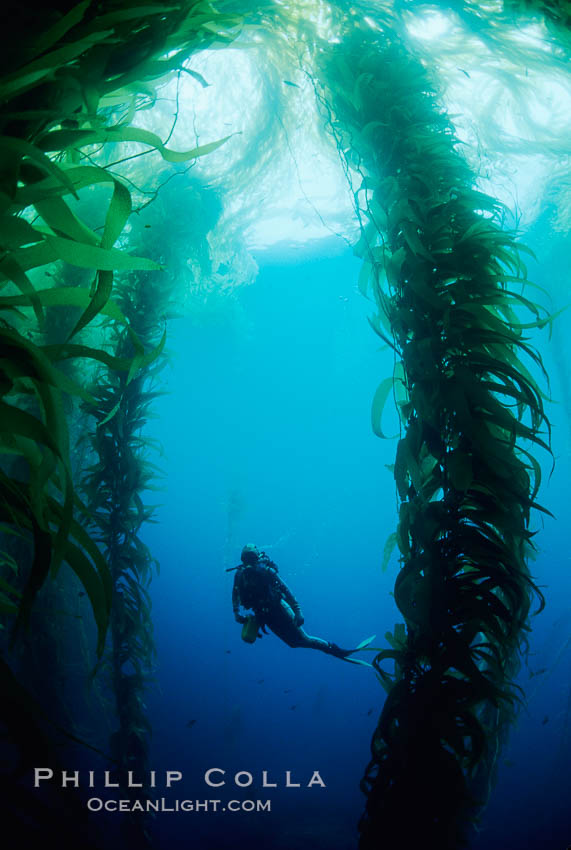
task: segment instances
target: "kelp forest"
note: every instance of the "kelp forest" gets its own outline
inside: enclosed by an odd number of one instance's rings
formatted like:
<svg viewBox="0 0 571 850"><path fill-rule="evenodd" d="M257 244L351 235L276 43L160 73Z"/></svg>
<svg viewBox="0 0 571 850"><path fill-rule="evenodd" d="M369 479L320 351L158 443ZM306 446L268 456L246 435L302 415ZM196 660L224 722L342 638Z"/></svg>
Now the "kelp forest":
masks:
<svg viewBox="0 0 571 850"><path fill-rule="evenodd" d="M553 176L547 187L553 228L561 237L569 228L568 134L556 122L534 138L501 135L491 119L467 131L442 95L453 76L466 80L461 51L481 52L489 109L503 110L501 84L529 121L533 87L546 64L558 86L569 86L571 7L568 2L359 0L353 3L312 0L137 2L133 0L62 0L34 12L11 2L4 12L0 89L0 282L0 642L1 796L4 812L22 848L52 839L62 846L159 848L144 804L149 791L127 781L150 770L152 727L145 704L157 671L151 590L161 579L160 556L143 539L164 487L160 449L147 427L158 408L172 325L211 292L230 293L255 275L244 235L256 219L256 187L280 154L302 160L292 141L307 113L308 133L328 146L340 171L352 223L343 237L362 265L354 296L367 301L371 312L361 328L389 352L394 368L370 388L371 417L361 425L394 447L389 500L394 533L377 541L392 570L394 618L373 623L378 636L369 656L378 696L367 726L371 750L362 752L362 811L355 816L353 845L361 850L468 847L494 792L499 759L511 728L526 702L517 678L528 651L532 621L546 607L541 578L534 574L534 550L552 513L541 497L556 460L552 438L550 380L542 353L565 316L546 289L528 278L528 266L539 261L532 231L523 239L517 211L486 190L480 165L488 146L499 156L539 154ZM243 93L244 124L203 118L200 133L192 130L190 96L209 97L213 115L221 92L195 62L204 54L247 58L259 67L257 106ZM83 787L34 788L34 769L75 770L95 765L122 786L122 797L136 803L110 840L85 809ZM455 28L438 45L410 37L416 22L436 13Z"/></svg>

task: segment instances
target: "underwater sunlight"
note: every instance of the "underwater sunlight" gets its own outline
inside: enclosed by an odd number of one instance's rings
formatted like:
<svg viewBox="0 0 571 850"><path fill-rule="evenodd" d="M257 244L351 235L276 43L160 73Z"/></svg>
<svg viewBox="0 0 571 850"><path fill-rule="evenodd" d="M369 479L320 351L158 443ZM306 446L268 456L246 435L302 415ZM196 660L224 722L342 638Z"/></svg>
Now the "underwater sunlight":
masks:
<svg viewBox="0 0 571 850"><path fill-rule="evenodd" d="M64 850L220 850L257 845L268 850L502 850L571 847L571 625L568 530L571 465L571 360L569 294L571 88L569 3L539 0L351 0L180 0L64 0L38 9L34 17L8 0L0 81L0 785L5 826L22 848L55 842Z"/></svg>

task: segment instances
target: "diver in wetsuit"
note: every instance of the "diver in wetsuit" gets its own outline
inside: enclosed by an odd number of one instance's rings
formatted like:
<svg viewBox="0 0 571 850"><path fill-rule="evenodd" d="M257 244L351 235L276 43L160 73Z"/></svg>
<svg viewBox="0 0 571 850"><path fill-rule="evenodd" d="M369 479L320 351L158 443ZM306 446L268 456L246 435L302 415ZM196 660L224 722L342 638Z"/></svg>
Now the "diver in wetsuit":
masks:
<svg viewBox="0 0 571 850"><path fill-rule="evenodd" d="M248 619L240 614L240 607L253 610L258 627L266 631L265 625L289 646L295 648L300 647L316 649L339 658L345 659L358 649L344 650L333 643L307 634L302 627L304 620L299 604L290 590L277 574L277 567L264 552L260 552L254 544L245 544L241 554L241 563L236 569L232 594L232 602L235 619L240 624L245 624Z"/></svg>

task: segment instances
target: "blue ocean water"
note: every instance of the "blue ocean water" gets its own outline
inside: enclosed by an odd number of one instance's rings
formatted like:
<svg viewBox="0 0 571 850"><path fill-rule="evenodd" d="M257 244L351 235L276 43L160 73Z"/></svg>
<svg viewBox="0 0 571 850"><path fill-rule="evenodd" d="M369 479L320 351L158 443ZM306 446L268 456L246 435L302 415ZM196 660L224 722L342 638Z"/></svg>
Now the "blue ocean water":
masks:
<svg viewBox="0 0 571 850"><path fill-rule="evenodd" d="M269 554L301 604L307 632L350 647L376 632L375 646L387 647L384 633L402 619L391 595L398 564L394 553L386 572L381 570L385 541L396 525L396 494L391 470L397 441L375 438L370 425L371 400L378 383L392 373L393 354L366 324L372 306L356 291L360 263L337 239L312 250L257 254L260 271L254 283L227 296L212 296L197 314L173 323L168 340L172 358L160 381L167 393L156 405L157 418L147 432L163 443L164 490L151 498L160 503L156 525L145 528L144 537L162 566L152 585L154 628L158 653L156 679L147 701L153 732L152 769L180 771L184 777L166 795L168 799L221 800L217 810L157 814L152 828L159 848L205 850L255 845L269 848L347 850L358 845L357 823L365 802L358 786L369 758L371 738L385 694L373 672L311 650L289 648L271 633L251 645L242 642L231 608L232 571L244 542L255 542ZM534 516L539 552L531 570L547 597L547 610L532 621L529 658L518 679L529 698L499 759L496 785L472 847L564 849L571 840L569 801L571 618L567 511L570 449L569 411L561 404L550 406L557 462L554 473L546 456L541 501L557 518ZM563 399L568 370L560 351L565 338L559 326L549 344L546 331L538 339L552 383L553 397ZM270 800L271 811L221 812L230 800ZM224 770L225 786L209 789L203 775L210 767ZM236 788L232 777L242 770L253 776L251 787ZM396 434L399 424L389 404L384 422L386 432ZM327 787L305 787L316 770ZM261 788L263 771L278 788ZM285 788L286 770L301 788Z"/></svg>
<svg viewBox="0 0 571 850"><path fill-rule="evenodd" d="M252 283L227 283L241 263L228 259L229 230L241 227L240 240L262 239L275 211L287 209L292 231L305 225L308 236L328 219L346 228L352 199L376 218L383 187L393 194L381 160L399 149L389 137L376 147L374 170L336 103L339 96L358 111L369 82L365 73L343 96L343 54L358 33L381 42L386 11L393 34L435 76L479 187L514 206L505 226L539 216L526 241L541 257L529 274L551 294L555 322L528 334L540 349L551 382L554 470L548 455L541 456L544 478L539 499L548 512L532 516L538 550L530 568L546 599L546 610L531 620L528 651L517 678L525 701L501 752L488 804L470 840L473 850L571 848L571 617L568 532L571 461L571 357L567 286L569 205L565 119L567 33L556 24L564 3L439 4L274 4L242 4L256 13L240 36L232 15L218 22L227 32L216 35L218 11L203 3L144 6L87 2L55 4L30 27L15 7L15 36L4 57L2 150L9 155L2 181L4 346L3 403L2 532L21 531L0 554L0 607L10 623L20 601L15 630L0 624L4 690L0 702L0 797L6 847L47 846L143 850L142 831L120 832L130 821L115 811L87 816L89 794L123 796L106 785L123 744L121 767L144 760L149 716L153 794L165 807L149 823L155 850L249 848L277 850L358 850L358 822L366 802L360 787L385 694L375 672L314 651L289 648L271 633L248 646L231 612L233 570L244 542L255 542L271 556L303 607L306 631L349 648L375 633L364 660L388 645L385 633L402 620L391 596L399 566L396 553L384 564L385 543L396 525L398 504L392 472L397 439L380 440L371 433L371 401L377 385L393 373L393 355L366 323L373 306L357 290L361 264L342 239L254 253L260 272ZM122 298L120 281L147 281L133 272L144 264L107 250L115 245L159 260L169 281L200 267L206 289L209 264L223 258L225 291L186 292L180 320L169 322L169 362L157 381L156 417L142 433L165 447L149 458L164 470L164 490L144 493L145 503L160 502L155 519L141 533L162 569L151 585L157 670L139 712L139 631L120 584L133 580L117 544L116 506L122 502L124 543L137 523L139 502L117 498L116 472L132 485L138 464L104 450L97 459L88 446L96 420L58 395L73 378L89 389L87 364L66 371L76 343L113 348L122 322L113 329L99 318L76 337L77 305L62 320L60 305L83 302L89 277L93 300L80 324L105 300L112 276L94 266L118 270L111 301ZM64 417L71 427L74 487L92 508L83 477L92 462L110 467L114 504L101 507L99 532L116 582L107 649L94 671L94 639L110 600L92 571L106 575L72 519ZM34 766L49 764L81 774L81 781L63 774L41 789L33 780ZM340 154L339 180L361 184L345 208L326 159ZM189 10L180 38L194 41L190 68L167 31ZM121 437L128 391L106 416ZM416 120L397 96L387 109L408 122L414 139ZM390 125L381 116L362 128L363 139ZM391 403L382 422L388 435L399 431ZM402 232L413 253L419 234L404 223ZM151 131L163 140L148 160L137 147L153 148ZM43 264L59 255L72 261L63 268ZM21 628L42 581L28 630ZM162 209L169 234L156 238ZM517 30L504 13L519 10ZM32 305L39 326L24 317Z"/></svg>

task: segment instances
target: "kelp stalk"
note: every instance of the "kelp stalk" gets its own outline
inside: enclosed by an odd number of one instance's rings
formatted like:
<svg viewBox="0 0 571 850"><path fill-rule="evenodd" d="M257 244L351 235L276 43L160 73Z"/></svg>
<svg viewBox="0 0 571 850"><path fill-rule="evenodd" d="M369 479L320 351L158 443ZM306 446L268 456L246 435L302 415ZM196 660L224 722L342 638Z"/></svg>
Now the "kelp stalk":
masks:
<svg viewBox="0 0 571 850"><path fill-rule="evenodd" d="M541 391L520 357L541 368L540 357L524 338L524 329L547 321L523 294L527 275L514 236L501 230L501 206L473 188L473 177L458 151L453 127L441 110L426 71L386 29L376 33L352 20L352 35L322 49L321 100L347 166L362 177L355 196L364 227L359 249L365 260L360 286L373 294L378 312L371 322L377 333L394 348L397 359L395 388L405 432L398 444L394 473L400 504L397 538L402 566L395 582L395 600L406 622L391 637L391 648L380 652L374 663L388 693L372 742L372 758L362 783L368 801L361 825L361 848L460 847L486 795L500 739L517 705L518 693L512 679L525 638L533 594L543 601L525 563L532 535L528 523L540 481L540 468L531 448L549 449L539 430L546 424ZM379 434L384 390L380 387L373 408L373 426ZM519 323L515 309L522 306L532 311L532 322ZM381 667L389 659L395 662L394 676Z"/></svg>
<svg viewBox="0 0 571 850"><path fill-rule="evenodd" d="M142 434L150 405L157 394L150 387L161 361L160 353L164 344L164 333L159 317L163 305L161 281L134 275L124 285L120 302L123 313L129 320L128 328L116 332L116 360L131 362L134 368L122 371L109 371L106 380L101 373L93 392L98 404L87 406L87 412L95 417L96 428L91 440L96 460L86 473L83 484L93 523L93 534L101 545L113 579L113 599L110 616L111 638L107 663L117 711L117 730L111 735L110 753L115 762L117 779L133 801L146 797L143 789L128 788L128 770L142 776L148 768L148 754L151 729L144 706L145 691L151 679L155 653L150 598L147 588L156 562L139 536L140 527L152 518L154 510L144 505L142 498L145 490L151 489L155 471L146 456L150 447ZM126 820L127 836L140 847L150 843L145 817L136 812ZM159 358L142 366L144 355L143 343L152 349Z"/></svg>

